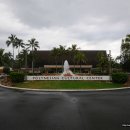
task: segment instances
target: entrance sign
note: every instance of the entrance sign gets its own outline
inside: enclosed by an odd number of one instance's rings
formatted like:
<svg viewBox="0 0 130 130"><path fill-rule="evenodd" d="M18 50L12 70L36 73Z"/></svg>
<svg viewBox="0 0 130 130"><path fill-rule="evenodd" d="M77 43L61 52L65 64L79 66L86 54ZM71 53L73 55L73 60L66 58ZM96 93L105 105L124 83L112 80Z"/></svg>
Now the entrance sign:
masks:
<svg viewBox="0 0 130 130"><path fill-rule="evenodd" d="M102 81L109 81L111 79L110 76L27 76L27 78L26 76L27 80L94 80L99 81L97 80Z"/></svg>

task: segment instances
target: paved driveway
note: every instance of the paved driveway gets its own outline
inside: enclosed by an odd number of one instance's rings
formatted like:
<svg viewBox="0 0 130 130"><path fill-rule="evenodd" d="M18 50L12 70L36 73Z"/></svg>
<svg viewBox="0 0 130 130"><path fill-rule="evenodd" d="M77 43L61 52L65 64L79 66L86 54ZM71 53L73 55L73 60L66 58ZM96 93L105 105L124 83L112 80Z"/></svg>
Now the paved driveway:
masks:
<svg viewBox="0 0 130 130"><path fill-rule="evenodd" d="M7 90L9 89L0 88L0 130L130 130L130 90L107 91L99 92L41 92L23 91Z"/></svg>

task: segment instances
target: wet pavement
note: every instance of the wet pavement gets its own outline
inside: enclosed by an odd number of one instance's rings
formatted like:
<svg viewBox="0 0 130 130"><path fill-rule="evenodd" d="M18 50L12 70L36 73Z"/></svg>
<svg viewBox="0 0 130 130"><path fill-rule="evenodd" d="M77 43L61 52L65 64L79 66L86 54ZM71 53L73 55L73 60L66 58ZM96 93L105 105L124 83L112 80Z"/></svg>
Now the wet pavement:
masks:
<svg viewBox="0 0 130 130"><path fill-rule="evenodd" d="M25 91L21 91L6 89L0 87L0 130L130 130L130 89L124 90L109 91L91 92L43 92Z"/></svg>

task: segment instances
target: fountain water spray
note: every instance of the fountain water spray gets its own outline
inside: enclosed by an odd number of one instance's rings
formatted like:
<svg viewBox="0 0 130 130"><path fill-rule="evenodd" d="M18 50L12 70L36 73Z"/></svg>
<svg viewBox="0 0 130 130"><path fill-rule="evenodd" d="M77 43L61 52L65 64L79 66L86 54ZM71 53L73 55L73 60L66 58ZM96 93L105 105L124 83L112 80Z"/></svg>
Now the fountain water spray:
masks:
<svg viewBox="0 0 130 130"><path fill-rule="evenodd" d="M67 60L65 60L64 65L64 70L62 74L62 76L74 76L74 75L70 69L69 68L69 64Z"/></svg>

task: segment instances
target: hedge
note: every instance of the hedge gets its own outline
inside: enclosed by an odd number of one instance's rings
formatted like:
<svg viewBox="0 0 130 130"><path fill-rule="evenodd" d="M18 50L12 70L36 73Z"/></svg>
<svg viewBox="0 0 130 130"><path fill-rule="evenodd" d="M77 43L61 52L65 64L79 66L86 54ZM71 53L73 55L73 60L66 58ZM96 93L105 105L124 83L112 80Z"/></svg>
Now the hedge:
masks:
<svg viewBox="0 0 130 130"><path fill-rule="evenodd" d="M127 82L128 78L128 74L121 72L117 73L113 73L112 76L112 82L117 83L121 83L122 84L126 82Z"/></svg>
<svg viewBox="0 0 130 130"><path fill-rule="evenodd" d="M10 73L10 75L11 81L15 83L22 82L24 81L24 76L26 76L22 73L17 72L14 72Z"/></svg>

